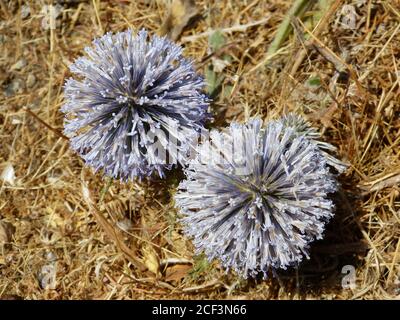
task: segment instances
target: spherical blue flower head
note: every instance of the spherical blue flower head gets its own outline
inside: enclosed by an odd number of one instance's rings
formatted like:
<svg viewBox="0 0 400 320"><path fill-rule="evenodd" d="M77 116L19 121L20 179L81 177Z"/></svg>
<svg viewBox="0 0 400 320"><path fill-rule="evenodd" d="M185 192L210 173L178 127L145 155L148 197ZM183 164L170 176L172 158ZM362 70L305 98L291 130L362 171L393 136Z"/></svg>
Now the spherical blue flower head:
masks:
<svg viewBox="0 0 400 320"><path fill-rule="evenodd" d="M322 238L325 224L333 215L334 204L327 196L337 190L337 184L327 165L325 157L321 154L317 146L304 136L295 135L293 128L286 127L279 121L271 122L264 130L260 119L254 119L243 125L234 123L224 132L213 131L210 135L210 139L199 146L197 156L190 161L185 171L186 180L182 181L175 197L176 206L180 209L185 233L193 239L197 253L204 251L210 260L218 258L226 270L233 269L243 277L254 276L262 272L266 278L268 270L294 266L301 262L304 256L308 257L308 248L311 241Z"/></svg>
<svg viewBox="0 0 400 320"><path fill-rule="evenodd" d="M205 121L210 118L208 113L209 99L201 92L204 85L203 78L195 72L192 61L182 57L182 48L167 39L154 36L149 38L145 29L136 34L130 30L116 34L108 33L102 37L94 40L92 47L85 48L87 55L79 58L69 68L76 76L67 80L65 86L65 103L61 109L66 115L65 128L64 132L70 138L72 148L80 154L87 164L96 170L103 169L106 175L123 180L138 178L157 172L163 178L165 168L169 169L176 163L184 163L187 155L196 138L196 132L201 130Z"/></svg>
<svg viewBox="0 0 400 320"><path fill-rule="evenodd" d="M309 122L299 115L294 113L290 113L285 115L280 119L275 121L283 122L282 123L285 127L289 127L293 128L296 135L303 136L311 140L311 142L316 144L320 150L325 157L327 161L328 165L336 169L338 173L342 173L348 168L348 164L341 161L330 154L331 153L337 151L336 147L326 142L321 141L321 136L319 132L313 128Z"/></svg>

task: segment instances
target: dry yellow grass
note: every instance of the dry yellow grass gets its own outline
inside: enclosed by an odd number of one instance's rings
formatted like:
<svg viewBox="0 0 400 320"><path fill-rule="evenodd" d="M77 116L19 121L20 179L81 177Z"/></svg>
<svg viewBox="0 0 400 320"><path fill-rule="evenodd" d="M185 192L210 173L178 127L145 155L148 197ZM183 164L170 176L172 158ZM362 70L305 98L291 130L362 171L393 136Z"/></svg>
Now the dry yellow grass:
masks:
<svg viewBox="0 0 400 320"><path fill-rule="evenodd" d="M8 240L10 244L0 246L0 298L49 299L154 299L171 298L292 299L307 298L340 299L400 298L400 31L400 1L333 1L338 5L326 13L319 27L310 19L318 17L317 7L307 9L305 23L294 20L295 30L273 57L265 55L279 24L289 8L288 0L247 0L195 1L199 12L176 40L184 45L186 55L195 58L202 72L225 54L232 60L218 75L223 76L221 92L212 107L216 119L212 126L222 126L233 120L244 120L257 114L268 120L290 110L305 114L323 133L324 139L338 147L340 156L352 165L340 178L343 188L337 196L336 218L329 224L324 240L312 244L311 260L303 263L299 269L279 273L279 278L239 281L234 273L224 274L216 261L209 265L202 257L194 257L191 242L183 236L171 198L182 173L173 170L165 181L158 180L124 184L110 182L99 174L94 175L70 149L67 141L56 133L62 131L62 116L58 109L63 102L62 85L69 75L68 66L91 40L105 31L120 31L130 27L158 32L168 12L168 1L158 0L120 1L60 1L64 10L58 15L54 30L42 24L46 1L0 1L0 173L13 167L16 180L0 181L0 241ZM210 56L207 31L221 29L226 38L226 45ZM342 267L353 264L356 272L355 288L342 288ZM56 287L43 289L40 284L47 269L56 267ZM56 130L51 130L38 121L34 114Z"/></svg>

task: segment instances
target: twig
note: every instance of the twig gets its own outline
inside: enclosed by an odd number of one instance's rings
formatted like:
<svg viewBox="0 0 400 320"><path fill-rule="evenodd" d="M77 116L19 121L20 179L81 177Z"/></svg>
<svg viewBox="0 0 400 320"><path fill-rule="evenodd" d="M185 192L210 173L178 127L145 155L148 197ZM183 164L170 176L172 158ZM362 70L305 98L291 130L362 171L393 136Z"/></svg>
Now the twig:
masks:
<svg viewBox="0 0 400 320"><path fill-rule="evenodd" d="M387 47L389 44L398 33L398 32L400 28L400 24L398 24L396 28L390 37L386 42L382 48L379 52L375 57L372 62L368 63L371 67L366 70L359 78L359 81L362 81L366 79L369 74L373 69L376 62L387 48Z"/></svg>
<svg viewBox="0 0 400 320"><path fill-rule="evenodd" d="M305 0L296 0L288 12L286 16L278 28L275 36L267 51L267 56L270 56L276 53L288 36L291 30L291 22L294 17L298 17L302 16L306 9L308 5L315 1Z"/></svg>
<svg viewBox="0 0 400 320"><path fill-rule="evenodd" d="M386 286L388 286L392 280L394 267L396 263L397 258L400 252L400 237L397 242L396 248L394 254L392 262L389 269L389 273L386 282Z"/></svg>
<svg viewBox="0 0 400 320"><path fill-rule="evenodd" d="M255 66L246 73L248 75L253 72L255 71L266 64L267 64L267 62L276 56L282 54L287 48L288 47L283 47L281 48L272 54L267 54L262 61Z"/></svg>
<svg viewBox="0 0 400 320"><path fill-rule="evenodd" d="M82 191L83 197L88 206L90 211L94 216L99 224L103 229L108 236L116 242L117 246L133 265L141 271L148 269L136 256L132 249L131 249L125 244L123 239L122 239L120 234L107 220L100 212L91 197L89 189L85 181L82 178Z"/></svg>
<svg viewBox="0 0 400 320"><path fill-rule="evenodd" d="M312 43L313 46L319 46L319 50L323 50L326 58L329 55L332 60L333 58L336 62L335 65L341 65L348 70L349 73L351 78L355 83L360 94L365 95L366 97L367 93L360 83L356 73L352 67L336 54L319 39L299 20L299 22L303 28L311 37L314 41L316 43Z"/></svg>
<svg viewBox="0 0 400 320"><path fill-rule="evenodd" d="M101 34L103 34L103 29L99 13L98 8L98 3L95 3L98 1L92 0L92 2L94 9L96 17L98 24Z"/></svg>
<svg viewBox="0 0 400 320"><path fill-rule="evenodd" d="M211 287L215 288L216 287L220 287L224 285L217 279L211 281L201 285L187 288L182 289L182 292L188 293L189 292L198 292Z"/></svg>
<svg viewBox="0 0 400 320"><path fill-rule="evenodd" d="M168 258L160 261L160 268L170 266L178 264L193 264L193 261L188 259L182 258Z"/></svg>
<svg viewBox="0 0 400 320"><path fill-rule="evenodd" d="M327 10L325 14L317 25L314 29L312 33L314 37L318 37L320 35L324 28L329 22L330 17L331 17L342 3L342 0L336 0L330 8L331 9ZM307 54L307 50L303 48L299 53L293 66L289 74L293 77L302 63L305 58ZM309 39L309 45L312 45L314 42L314 38Z"/></svg>
<svg viewBox="0 0 400 320"><path fill-rule="evenodd" d="M228 49L235 46L235 45L239 43L239 41L234 41L224 45L219 49L209 54L202 58L197 66L197 69L201 68L202 66L208 62L208 60L212 58L213 57L219 57Z"/></svg>
<svg viewBox="0 0 400 320"><path fill-rule="evenodd" d="M385 188L392 187L396 185L400 184L400 174L397 174L397 175L390 177L372 185L367 191L363 193L363 195L366 194L377 191L379 191Z"/></svg>
<svg viewBox="0 0 400 320"><path fill-rule="evenodd" d="M56 129L52 127L43 120L33 112L29 109L26 107L25 107L22 109L34 118L39 122L50 130L52 131L58 136L66 140L69 140L68 137L67 137L60 132Z"/></svg>
<svg viewBox="0 0 400 320"><path fill-rule="evenodd" d="M242 25L238 25L226 28L220 29L218 30L223 33L243 32L247 30L249 28L267 23L270 19L270 15L268 15L267 18L262 19L257 21ZM210 30L196 35L190 36L182 37L181 41L182 43L195 41L200 38L207 37L211 35L216 31L214 30Z"/></svg>

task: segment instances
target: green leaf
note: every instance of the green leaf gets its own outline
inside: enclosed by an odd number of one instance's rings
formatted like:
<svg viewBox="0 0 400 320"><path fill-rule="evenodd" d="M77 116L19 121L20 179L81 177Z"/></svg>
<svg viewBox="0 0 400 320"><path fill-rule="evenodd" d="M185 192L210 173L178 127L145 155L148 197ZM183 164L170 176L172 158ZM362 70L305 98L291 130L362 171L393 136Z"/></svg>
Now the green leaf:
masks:
<svg viewBox="0 0 400 320"><path fill-rule="evenodd" d="M209 40L209 46L212 50L214 52L220 49L226 44L226 40L223 34L220 30L216 30L210 35Z"/></svg>
<svg viewBox="0 0 400 320"><path fill-rule="evenodd" d="M229 98L230 97L232 93L233 87L232 85L226 85L224 88L224 96L225 98Z"/></svg>
<svg viewBox="0 0 400 320"><path fill-rule="evenodd" d="M206 256L203 253L194 257L194 263L193 268L189 271L189 275L193 278L191 279L196 279L200 277L203 273L209 269L210 265Z"/></svg>
<svg viewBox="0 0 400 320"><path fill-rule="evenodd" d="M221 81L220 77L213 71L212 66L208 66L205 73L205 76L207 84L207 93L211 96L214 94L219 85L220 85Z"/></svg>
<svg viewBox="0 0 400 320"><path fill-rule="evenodd" d="M223 58L223 60L228 62L231 63L233 59L231 58L233 57L227 54L224 54L222 58Z"/></svg>
<svg viewBox="0 0 400 320"><path fill-rule="evenodd" d="M321 84L321 79L317 76L313 77L310 77L307 82L309 86L319 87Z"/></svg>

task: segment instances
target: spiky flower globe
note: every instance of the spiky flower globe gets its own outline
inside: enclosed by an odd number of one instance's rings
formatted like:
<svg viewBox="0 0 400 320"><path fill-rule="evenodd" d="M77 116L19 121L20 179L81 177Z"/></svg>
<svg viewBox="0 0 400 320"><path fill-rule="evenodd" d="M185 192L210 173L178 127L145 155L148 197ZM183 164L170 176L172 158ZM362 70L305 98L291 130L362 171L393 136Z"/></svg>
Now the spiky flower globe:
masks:
<svg viewBox="0 0 400 320"><path fill-rule="evenodd" d="M321 136L319 132L307 121L301 116L294 113L290 113L286 115L279 119L285 127L290 127L294 129L294 133L298 136L304 136L309 139L318 146L321 152L325 157L328 165L336 169L338 173L343 173L348 167L348 165L331 155L330 153L334 152L338 149L332 145L326 142L320 140Z"/></svg>
<svg viewBox="0 0 400 320"><path fill-rule="evenodd" d="M96 170L103 169L106 175L123 180L145 177L156 171L162 178L165 169L170 169L174 164L184 162L198 130L202 130L204 122L210 117L207 111L209 103L208 98L201 92L204 85L203 78L195 72L192 61L182 57L182 48L167 39L155 36L149 37L145 29L136 34L131 30L114 34L109 33L93 41L92 47L85 48L86 56L80 57L69 68L76 76L67 80L65 86L65 103L61 110L66 114L65 133L70 138L72 148L78 152L88 165Z"/></svg>
<svg viewBox="0 0 400 320"><path fill-rule="evenodd" d="M243 277L254 276L262 272L266 278L268 271L297 265L304 257L308 257L308 249L311 241L322 238L325 224L333 215L334 206L328 195L337 190L337 182L327 166L327 162L317 146L304 136L296 134L293 128L284 125L282 121L273 121L263 130L261 119L254 119L243 125L234 123L224 132L212 131L209 139L199 146L197 157L190 161L185 173L187 179L182 181L175 197L176 206L180 209L185 233L193 239L197 253L204 252L210 260L218 258L226 270L233 269Z"/></svg>

